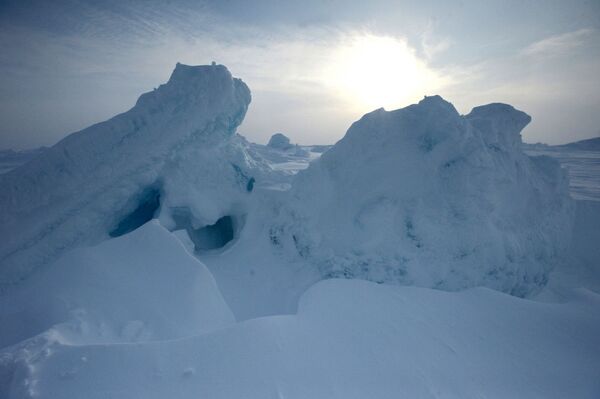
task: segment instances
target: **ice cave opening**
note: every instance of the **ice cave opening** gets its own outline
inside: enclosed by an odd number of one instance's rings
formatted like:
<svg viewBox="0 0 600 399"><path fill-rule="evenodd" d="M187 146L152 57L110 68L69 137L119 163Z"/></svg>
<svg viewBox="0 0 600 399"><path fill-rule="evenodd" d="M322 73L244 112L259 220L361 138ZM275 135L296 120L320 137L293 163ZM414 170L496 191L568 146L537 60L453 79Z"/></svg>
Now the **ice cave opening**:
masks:
<svg viewBox="0 0 600 399"><path fill-rule="evenodd" d="M110 237L118 237L133 231L140 227L154 218L160 206L160 190L155 187L145 189L137 199L137 205L132 211L124 216L119 222L116 227L109 232Z"/></svg>
<svg viewBox="0 0 600 399"><path fill-rule="evenodd" d="M233 217L229 215L227 215L218 219L214 224L205 226L198 229L188 229L188 235L194 244L197 251L204 251L222 248L234 239L235 233L235 225Z"/></svg>
<svg viewBox="0 0 600 399"><path fill-rule="evenodd" d="M244 223L245 217L237 213L227 214L219 218L212 224L197 223L199 222L193 215L190 209L186 207L178 207L176 208L171 208L171 216L175 225L172 231L185 230L189 238L193 244L195 252L200 252L216 250L223 248L233 241L237 237Z"/></svg>

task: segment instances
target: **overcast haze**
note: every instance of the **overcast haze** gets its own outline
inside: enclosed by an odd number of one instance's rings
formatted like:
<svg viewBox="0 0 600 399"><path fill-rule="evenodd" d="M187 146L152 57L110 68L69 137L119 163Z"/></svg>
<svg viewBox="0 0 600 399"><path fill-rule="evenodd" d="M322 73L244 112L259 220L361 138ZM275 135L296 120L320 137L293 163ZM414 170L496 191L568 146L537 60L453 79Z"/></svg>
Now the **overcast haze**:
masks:
<svg viewBox="0 0 600 399"><path fill-rule="evenodd" d="M192 64L222 63L250 86L253 97L247 117L238 131L253 141L264 143L273 132L282 131L295 142L321 144L336 142L356 118L380 106L391 110L417 101L425 95L440 94L466 114L472 107L491 102L506 102L529 113L534 120L523 132L525 141L558 144L600 135L600 1L485 1L463 2L428 1L412 2L390 1L353 2L311 0L299 2L259 1L188 1L99 1L49 1L0 1L0 148L26 148L53 144L66 135L130 109L140 94L166 82L176 62Z"/></svg>

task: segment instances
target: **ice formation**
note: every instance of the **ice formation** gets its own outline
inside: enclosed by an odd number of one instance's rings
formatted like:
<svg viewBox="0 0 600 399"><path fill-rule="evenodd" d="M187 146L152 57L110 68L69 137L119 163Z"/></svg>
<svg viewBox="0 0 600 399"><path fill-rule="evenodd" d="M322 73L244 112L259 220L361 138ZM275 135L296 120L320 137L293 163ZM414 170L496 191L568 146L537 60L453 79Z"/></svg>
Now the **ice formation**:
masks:
<svg viewBox="0 0 600 399"><path fill-rule="evenodd" d="M482 397L597 397L600 360L597 342L600 327L598 295L584 289L573 291L583 276L600 288L598 238L599 202L570 200L566 175L549 157L529 157L522 152L520 133L531 117L506 104L489 104L461 117L451 104L436 95L397 111L375 110L356 122L335 146L291 146L284 136L265 146L250 143L235 133L250 103L250 93L245 84L219 65L193 67L178 64L168 82L140 98L132 110L67 137L34 159L0 177L0 398L50 398L333 397ZM565 303L542 303L507 295L532 296L546 284L549 274L554 278L538 299ZM506 293L480 288L448 293L423 287L453 291L483 285Z"/></svg>
<svg viewBox="0 0 600 399"><path fill-rule="evenodd" d="M297 176L293 183L290 219L294 222L283 221L279 229L289 236L299 255L316 265L324 277L349 277L453 290L482 285L520 296L531 295L545 285L548 273L559 260L569 242L573 211L566 178L558 163L546 157L530 158L521 151L520 131L531 120L528 115L506 104L492 104L474 108L470 114L461 117L452 105L437 95L406 108L390 112L380 109L366 115L352 125L343 139Z"/></svg>
<svg viewBox="0 0 600 399"><path fill-rule="evenodd" d="M142 95L131 110L69 136L28 163L0 177L0 236L1 285L7 285L27 276L32 269L49 262L70 248L97 243L109 237L126 233L155 217L160 217L162 222L171 229L178 227L194 229L213 224L226 214L239 220L243 215L243 203L253 188L253 178L248 172L250 159L244 151L244 146L234 133L244 116L250 101L250 91L241 80L233 78L224 66L216 65L192 67L178 64L168 82L151 92Z"/></svg>
<svg viewBox="0 0 600 399"><path fill-rule="evenodd" d="M290 143L290 139L288 137L281 133L274 133L276 134L272 135L268 143L268 147L284 150L288 149L293 147L294 146Z"/></svg>
<svg viewBox="0 0 600 399"><path fill-rule="evenodd" d="M546 157L527 157L521 150L520 130L531 120L529 116L505 104L492 104L476 108L464 117L439 96L428 97L416 105L390 112L380 109L368 114L352 125L345 137L299 175L278 169L275 160L292 156L275 151L290 143L283 134L275 134L263 152L235 134L251 99L245 83L233 78L224 66L191 67L178 64L167 84L141 96L132 110L68 137L32 161L0 177L1 233L7 238L0 245L3 287L27 277L32 269L49 263L67 250L127 234L156 217L170 231L185 231L194 251L202 254L225 248L242 236L244 225L250 220L243 244L215 263L226 260L238 274L249 265L298 263L309 270L300 280L311 283L321 278L342 277L454 290L482 285L520 296L531 295L545 285L548 275L568 245L573 213L565 178L557 163ZM282 302L293 304L305 286L293 291L296 296ZM248 263L246 252L262 248ZM309 159L305 154L292 154L299 159ZM281 274L284 280L293 274Z"/></svg>

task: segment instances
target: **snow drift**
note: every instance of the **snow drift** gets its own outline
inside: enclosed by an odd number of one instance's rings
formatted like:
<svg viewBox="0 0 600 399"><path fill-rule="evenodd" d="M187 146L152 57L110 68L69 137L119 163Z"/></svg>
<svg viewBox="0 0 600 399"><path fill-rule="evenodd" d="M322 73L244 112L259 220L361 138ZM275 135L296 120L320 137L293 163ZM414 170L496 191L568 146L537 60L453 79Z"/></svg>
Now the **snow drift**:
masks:
<svg viewBox="0 0 600 399"><path fill-rule="evenodd" d="M299 173L293 183L291 208L277 229L296 250L299 256L316 265L323 277L346 277L455 290L475 286L485 286L520 296L531 295L545 285L548 273L559 261L569 242L574 206L569 198L567 178L556 162L546 157L531 158L522 153L520 131L531 121L528 115L506 104L492 104L475 108L466 116L460 116L452 105L438 96L427 97L418 104L390 112L380 109L366 115L351 126L345 137L306 170Z"/></svg>
<svg viewBox="0 0 600 399"><path fill-rule="evenodd" d="M16 287L11 287L0 303L0 347L7 347L50 330L55 337L59 335L64 342L77 343L92 343L141 341L178 338L208 331L234 323L234 317L222 297L211 274L204 265L188 253L176 238L156 222L151 222L131 233L105 242L95 247L77 249L69 252Z"/></svg>
<svg viewBox="0 0 600 399"><path fill-rule="evenodd" d="M482 288L455 293L412 287L383 286L363 281L328 280L317 284L302 297L298 314L255 319L224 329L184 339L130 344L74 345L58 340L52 341L36 356L25 348L18 352L16 373L21 378L6 386L8 397L65 398L247 398L482 398L526 397L531 398L596 398L599 391L600 349L596 342L600 331L599 296L583 290L565 304L545 304L517 298Z"/></svg>

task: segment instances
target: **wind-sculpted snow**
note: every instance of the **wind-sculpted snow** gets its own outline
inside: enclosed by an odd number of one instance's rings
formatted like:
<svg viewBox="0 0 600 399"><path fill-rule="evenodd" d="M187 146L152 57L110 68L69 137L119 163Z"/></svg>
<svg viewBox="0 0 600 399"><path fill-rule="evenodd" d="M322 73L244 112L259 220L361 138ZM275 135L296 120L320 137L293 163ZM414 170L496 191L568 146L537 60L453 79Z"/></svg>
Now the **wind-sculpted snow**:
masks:
<svg viewBox="0 0 600 399"><path fill-rule="evenodd" d="M422 288L379 285L364 281L330 280L318 283L304 294L297 314L259 318L208 333L176 340L96 345L74 345L55 336L46 336L44 349L36 350L36 339L0 359L0 366L15 367L15 379L4 378L4 396L10 398L142 398L147 399L228 398L442 398L597 398L599 392L600 348L596 342L600 332L599 295L581 289L565 304L547 304L517 298L482 288L453 293Z"/></svg>
<svg viewBox="0 0 600 399"><path fill-rule="evenodd" d="M545 285L548 273L558 261L569 242L573 210L567 187L567 179L556 162L548 158L530 158L521 151L520 131L530 120L529 116L506 104L492 104L475 108L469 115L460 116L452 105L438 96L426 98L416 105L390 112L380 109L366 115L351 126L345 137L306 170L299 173L293 184L290 222L282 221L279 230L291 237L299 255L318 267L323 277L365 278L377 282L388 282L453 290L482 285L520 296L532 294Z"/></svg>
<svg viewBox="0 0 600 399"><path fill-rule="evenodd" d="M202 263L189 254L175 237L154 221L127 235L104 242L98 246L74 250L66 254L16 287L11 287L0 303L0 347L7 347L48 331L66 342L79 343L128 342L178 338L208 331L233 324L234 318L222 297L211 274Z"/></svg>
<svg viewBox="0 0 600 399"><path fill-rule="evenodd" d="M227 69L220 65L192 67L178 64L168 82L151 92L142 95L132 109L109 120L72 134L28 163L0 177L0 261L1 265L0 282L4 285L26 277L33 268L52 260L69 248L99 242L111 235L129 231L153 217L159 216L165 225L173 228L172 209L184 209L188 216L186 223L196 228L213 223L224 215L239 212L249 191L251 177L247 171L249 159L240 140L234 133L244 116L250 101L250 91L241 80L233 78ZM155 206L142 207L149 193L156 193Z"/></svg>

